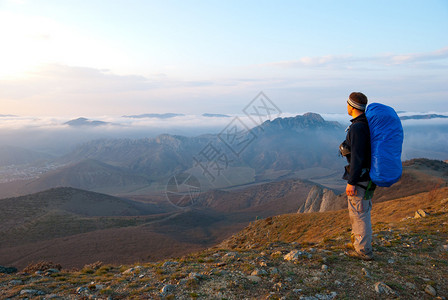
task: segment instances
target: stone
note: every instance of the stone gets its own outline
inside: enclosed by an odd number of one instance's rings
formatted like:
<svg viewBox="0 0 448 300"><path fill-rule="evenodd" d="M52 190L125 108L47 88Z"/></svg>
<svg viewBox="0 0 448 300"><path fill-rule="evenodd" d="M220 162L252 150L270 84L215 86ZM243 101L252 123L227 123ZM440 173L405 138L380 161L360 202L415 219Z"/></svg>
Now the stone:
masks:
<svg viewBox="0 0 448 300"><path fill-rule="evenodd" d="M321 266L321 270L324 272L327 272L328 270L328 266L324 264Z"/></svg>
<svg viewBox="0 0 448 300"><path fill-rule="evenodd" d="M378 282L376 283L375 284L375 290L378 294L395 295L396 293L393 289L384 283L382 282Z"/></svg>
<svg viewBox="0 0 448 300"><path fill-rule="evenodd" d="M175 288L175 285L169 284L168 284L164 286L160 291L161 294L165 296L166 295L171 293L174 292Z"/></svg>
<svg viewBox="0 0 448 300"><path fill-rule="evenodd" d="M443 250L448 251L448 245L442 245Z"/></svg>
<svg viewBox="0 0 448 300"><path fill-rule="evenodd" d="M10 274L15 273L17 272L17 268L13 267L6 267L0 266L0 273Z"/></svg>
<svg viewBox="0 0 448 300"><path fill-rule="evenodd" d="M273 289L277 291L280 291L282 289L283 285L281 282L278 282L274 284L272 288Z"/></svg>
<svg viewBox="0 0 448 300"><path fill-rule="evenodd" d="M430 285L427 285L425 288L425 292L430 295L435 297L437 294L436 290L435 289L435 288Z"/></svg>
<svg viewBox="0 0 448 300"><path fill-rule="evenodd" d="M415 284L408 282L405 283L406 287L408 287L410 289L416 289L416 288Z"/></svg>
<svg viewBox="0 0 448 300"><path fill-rule="evenodd" d="M44 299L61 299L61 300L65 298L56 294L49 294L51 295L47 295Z"/></svg>
<svg viewBox="0 0 448 300"><path fill-rule="evenodd" d="M130 274L134 272L135 270L135 268L130 268L121 273L124 274Z"/></svg>
<svg viewBox="0 0 448 300"><path fill-rule="evenodd" d="M230 252L226 253L223 257L228 258L238 258L241 256L236 252Z"/></svg>
<svg viewBox="0 0 448 300"><path fill-rule="evenodd" d="M388 262L389 264L393 264L395 262L394 259L388 259Z"/></svg>
<svg viewBox="0 0 448 300"><path fill-rule="evenodd" d="M178 262L168 261L167 261L161 266L165 268L165 267L174 266L178 264Z"/></svg>
<svg viewBox="0 0 448 300"><path fill-rule="evenodd" d="M337 295L337 293L336 292L332 292L329 294L317 294L313 296L302 296L298 299L303 300L330 300L334 299Z"/></svg>
<svg viewBox="0 0 448 300"><path fill-rule="evenodd" d="M361 271L363 272L364 276L370 278L371 277L370 274L369 270L365 269L367 268L362 268Z"/></svg>
<svg viewBox="0 0 448 300"><path fill-rule="evenodd" d="M262 279L260 277L252 275L248 276L247 275L247 279L251 281L251 282L255 282L257 283L261 281Z"/></svg>
<svg viewBox="0 0 448 300"><path fill-rule="evenodd" d="M266 275L268 274L265 270L261 269L256 269L250 274L253 276L257 276Z"/></svg>
<svg viewBox="0 0 448 300"><path fill-rule="evenodd" d="M298 250L293 250L284 256L284 260L290 261L293 260L297 260L302 254L302 252Z"/></svg>
<svg viewBox="0 0 448 300"><path fill-rule="evenodd" d="M189 273L189 278L194 278L199 280L204 278L204 275L200 274L201 273L197 273L191 272L193 273Z"/></svg>
<svg viewBox="0 0 448 300"><path fill-rule="evenodd" d="M274 267L270 268L270 273L273 274L279 274L279 272L278 268Z"/></svg>
<svg viewBox="0 0 448 300"><path fill-rule="evenodd" d="M338 281L340 280L336 280L335 279L334 284L338 286L342 285L342 282Z"/></svg>
<svg viewBox="0 0 448 300"><path fill-rule="evenodd" d="M20 295L45 295L45 293L41 291L32 289L24 289L20 291Z"/></svg>
<svg viewBox="0 0 448 300"><path fill-rule="evenodd" d="M422 209L420 209L416 211L414 217L415 219L419 218L423 218L429 216L429 214Z"/></svg>
<svg viewBox="0 0 448 300"><path fill-rule="evenodd" d="M84 292L88 291L88 288L84 287L80 287L76 289L76 293L80 294Z"/></svg>
<svg viewBox="0 0 448 300"><path fill-rule="evenodd" d="M8 283L11 285L19 285L23 284L23 281L21 280L12 280Z"/></svg>

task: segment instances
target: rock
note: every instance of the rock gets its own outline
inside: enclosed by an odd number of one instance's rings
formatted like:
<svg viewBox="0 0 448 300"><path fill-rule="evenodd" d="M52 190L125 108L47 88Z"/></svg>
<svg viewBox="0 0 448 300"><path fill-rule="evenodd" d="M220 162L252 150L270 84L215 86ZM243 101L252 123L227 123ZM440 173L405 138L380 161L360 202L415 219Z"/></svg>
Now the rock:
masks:
<svg viewBox="0 0 448 300"><path fill-rule="evenodd" d="M425 292L430 295L435 297L437 294L436 290L435 289L435 288L430 285L427 285L425 288Z"/></svg>
<svg viewBox="0 0 448 300"><path fill-rule="evenodd" d="M395 262L394 259L388 259L388 262L389 264L393 264Z"/></svg>
<svg viewBox="0 0 448 300"><path fill-rule="evenodd" d="M34 295L32 296L37 295L35 296L40 295L45 295L45 293L41 291L32 289L24 289L20 291L20 295Z"/></svg>
<svg viewBox="0 0 448 300"><path fill-rule="evenodd" d="M252 275L248 276L247 275L247 279L253 282L256 282L257 283L261 281L262 279L260 277Z"/></svg>
<svg viewBox="0 0 448 300"><path fill-rule="evenodd" d="M266 275L268 274L267 271L266 271L262 269L256 269L250 274L253 276L257 276Z"/></svg>
<svg viewBox="0 0 448 300"><path fill-rule="evenodd" d="M166 268L164 267L174 266L178 264L178 262L166 261L162 266L162 267Z"/></svg>
<svg viewBox="0 0 448 300"><path fill-rule="evenodd" d="M361 272L362 271L364 275L364 276L370 278L371 276L370 277L370 273L366 268L362 268Z"/></svg>
<svg viewBox="0 0 448 300"><path fill-rule="evenodd" d="M227 253L222 257L227 258L238 258L241 256L236 252L229 252Z"/></svg>
<svg viewBox="0 0 448 300"><path fill-rule="evenodd" d="M416 219L419 218L423 218L429 216L429 214L422 209L419 209L419 210L415 212L414 218Z"/></svg>
<svg viewBox="0 0 448 300"><path fill-rule="evenodd" d="M88 288L84 287L80 287L76 289L76 293L80 294L84 292L88 291Z"/></svg>
<svg viewBox="0 0 448 300"><path fill-rule="evenodd" d="M375 283L375 290L378 294L395 295L396 295L396 292L390 287L384 283L382 282L379 282Z"/></svg>
<svg viewBox="0 0 448 300"><path fill-rule="evenodd" d="M48 268L47 272L54 273L59 273L60 271L60 270L53 268L49 269Z"/></svg>
<svg viewBox="0 0 448 300"><path fill-rule="evenodd" d="M49 294L51 295L47 295L44 299L61 299L61 300L65 298L56 294Z"/></svg>
<svg viewBox="0 0 448 300"><path fill-rule="evenodd" d="M200 274L201 273L197 273L191 272L193 273L189 273L189 278L194 278L199 280L204 278L204 275Z"/></svg>
<svg viewBox="0 0 448 300"><path fill-rule="evenodd" d="M272 288L273 290L280 291L282 289L283 285L281 282L278 282L274 284Z"/></svg>
<svg viewBox="0 0 448 300"><path fill-rule="evenodd" d="M130 268L121 273L124 274L129 274L135 271L135 269L134 268Z"/></svg>
<svg viewBox="0 0 448 300"><path fill-rule="evenodd" d="M274 267L270 268L270 273L273 274L279 274L279 272L278 268Z"/></svg>
<svg viewBox="0 0 448 300"><path fill-rule="evenodd" d="M342 285L342 282L338 281L340 280L336 280L335 279L334 284L339 286Z"/></svg>
<svg viewBox="0 0 448 300"><path fill-rule="evenodd" d="M407 287L411 289L416 289L416 288L415 284L408 282L405 283L406 287Z"/></svg>
<svg viewBox="0 0 448 300"><path fill-rule="evenodd" d="M22 285L23 283L23 281L21 280L12 280L8 283L11 285Z"/></svg>
<svg viewBox="0 0 448 300"><path fill-rule="evenodd" d="M167 296L166 295L171 293L174 292L175 288L175 285L169 284L165 285L160 291L160 292L163 296Z"/></svg>
<svg viewBox="0 0 448 300"><path fill-rule="evenodd" d="M333 191L319 186L313 186L310 191L304 204L298 209L297 213L322 212L332 210L336 210L341 209L346 207L346 197L337 197Z"/></svg>
<svg viewBox="0 0 448 300"><path fill-rule="evenodd" d="M448 245L442 245L443 250L448 251Z"/></svg>
<svg viewBox="0 0 448 300"><path fill-rule="evenodd" d="M303 253L301 251L297 250L293 250L284 256L284 260L290 261L293 260L297 260Z"/></svg>
<svg viewBox="0 0 448 300"><path fill-rule="evenodd" d="M303 300L330 300L334 299L337 295L337 293L336 292L332 292L329 294L317 294L314 296L302 296L298 299Z"/></svg>
<svg viewBox="0 0 448 300"><path fill-rule="evenodd" d="M6 267L0 266L0 273L10 274L15 273L17 272L17 268L13 267Z"/></svg>
<svg viewBox="0 0 448 300"><path fill-rule="evenodd" d="M327 272L328 270L328 266L324 264L321 266L321 270L324 272Z"/></svg>

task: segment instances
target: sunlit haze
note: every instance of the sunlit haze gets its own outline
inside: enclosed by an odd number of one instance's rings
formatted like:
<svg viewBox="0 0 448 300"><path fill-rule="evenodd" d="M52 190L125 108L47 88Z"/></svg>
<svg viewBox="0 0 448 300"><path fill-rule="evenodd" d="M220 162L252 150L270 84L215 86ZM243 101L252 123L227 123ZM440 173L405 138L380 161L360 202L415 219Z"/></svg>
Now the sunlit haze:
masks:
<svg viewBox="0 0 448 300"><path fill-rule="evenodd" d="M405 111L447 111L448 45L448 1L436 1L225 1L100 1L0 0L0 87L1 115L77 117L112 116L147 113L172 113L195 114L209 113L236 114L262 90L284 111L290 113L312 111L324 113L344 113L346 96L352 91L362 91L373 101L379 101Z"/></svg>

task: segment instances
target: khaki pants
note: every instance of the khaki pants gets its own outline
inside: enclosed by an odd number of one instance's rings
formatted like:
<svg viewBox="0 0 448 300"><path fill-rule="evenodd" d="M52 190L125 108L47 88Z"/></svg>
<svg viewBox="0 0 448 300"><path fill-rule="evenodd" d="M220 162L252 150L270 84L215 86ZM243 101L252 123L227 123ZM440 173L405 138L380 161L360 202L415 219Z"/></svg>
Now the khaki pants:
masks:
<svg viewBox="0 0 448 300"><path fill-rule="evenodd" d="M357 192L355 196L348 196L348 207L352 230L352 242L354 247L357 252L362 253L369 256L373 255L372 248L372 236L371 213L373 192L368 192L366 196L366 189L356 185L355 188ZM363 186L368 186L368 182L360 182L359 184Z"/></svg>

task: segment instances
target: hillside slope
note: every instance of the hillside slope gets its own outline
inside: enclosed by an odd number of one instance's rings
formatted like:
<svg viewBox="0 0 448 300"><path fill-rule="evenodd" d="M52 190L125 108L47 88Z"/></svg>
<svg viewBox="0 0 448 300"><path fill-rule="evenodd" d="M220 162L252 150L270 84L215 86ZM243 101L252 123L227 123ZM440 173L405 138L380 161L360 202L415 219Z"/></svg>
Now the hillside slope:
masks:
<svg viewBox="0 0 448 300"><path fill-rule="evenodd" d="M281 215L253 222L245 229L217 246L201 252L164 261L128 266L103 265L99 262L86 266L81 270L58 270L59 266L51 263L31 265L24 272L0 277L0 297L7 298L39 297L72 299L93 298L122 299L126 298L149 299L360 299L432 299L447 299L448 289L448 187L424 193L374 205L373 209L374 251L376 256L374 261L364 262L344 255L345 244L349 239L349 223L347 210L319 213ZM414 218L415 211L421 209L427 212L426 217Z"/></svg>
<svg viewBox="0 0 448 300"><path fill-rule="evenodd" d="M430 191L439 188L444 187L448 185L448 164L442 161L420 158L410 160L403 162L403 172L399 181L391 186L386 188L378 186L372 199L373 203L378 203ZM312 188L307 196L306 200L298 209L298 213L321 212L347 208L347 199L345 193L335 195L334 192L320 185L317 185Z"/></svg>

